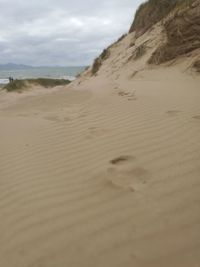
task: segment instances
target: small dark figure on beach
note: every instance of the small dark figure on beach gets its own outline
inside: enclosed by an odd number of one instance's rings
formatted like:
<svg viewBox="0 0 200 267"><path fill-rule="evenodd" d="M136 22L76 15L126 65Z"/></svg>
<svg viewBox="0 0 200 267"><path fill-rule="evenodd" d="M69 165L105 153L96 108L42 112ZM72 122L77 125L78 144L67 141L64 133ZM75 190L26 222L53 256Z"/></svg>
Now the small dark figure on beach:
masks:
<svg viewBox="0 0 200 267"><path fill-rule="evenodd" d="M9 83L15 82L14 81L13 77L9 77Z"/></svg>

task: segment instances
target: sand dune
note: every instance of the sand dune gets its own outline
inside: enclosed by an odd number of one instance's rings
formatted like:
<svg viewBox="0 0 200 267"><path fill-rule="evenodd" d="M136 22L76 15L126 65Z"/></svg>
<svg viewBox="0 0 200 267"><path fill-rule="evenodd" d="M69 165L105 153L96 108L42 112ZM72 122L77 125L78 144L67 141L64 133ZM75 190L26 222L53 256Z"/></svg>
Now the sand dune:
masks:
<svg viewBox="0 0 200 267"><path fill-rule="evenodd" d="M51 94L27 97L1 110L0 117L1 132L0 147L1 200L0 205L1 218L0 223L0 265L5 267L42 266L184 266L198 266L200 256L199 174L200 144L199 140L200 114L199 102L200 92L197 87L198 81L188 77L188 82L172 81L166 83L147 80L146 84L139 81L133 81L124 92L134 93L134 98L131 102L129 94L119 94L117 89L108 90L108 94L96 95L94 90L75 91L65 88Z"/></svg>
<svg viewBox="0 0 200 267"><path fill-rule="evenodd" d="M153 50L161 31L158 26L150 33L141 37L137 42L141 43L151 37L147 54L136 62L127 62L134 48L128 47L134 36L130 35L112 49L110 58L106 60L97 76L91 78L87 72L69 86L49 91L33 93L29 92L24 95L8 94L1 97L0 118L0 267L61 267L65 266L106 267L151 267L198 267L200 260L200 215L199 211L200 195L200 92L199 87L200 77L186 69L191 63L192 57L181 60L175 65L158 67L145 67L145 63Z"/></svg>

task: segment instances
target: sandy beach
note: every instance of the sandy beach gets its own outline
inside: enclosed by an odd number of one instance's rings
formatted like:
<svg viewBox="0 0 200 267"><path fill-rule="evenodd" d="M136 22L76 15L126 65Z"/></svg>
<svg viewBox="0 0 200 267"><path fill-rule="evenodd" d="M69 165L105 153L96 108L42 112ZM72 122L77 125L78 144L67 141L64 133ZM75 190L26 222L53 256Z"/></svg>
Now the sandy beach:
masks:
<svg viewBox="0 0 200 267"><path fill-rule="evenodd" d="M1 109L0 114L0 158L1 196L0 211L1 215L0 226L0 265L6 267L40 266L44 267L65 266L177 266L198 266L200 245L199 182L200 136L199 77L193 77L172 69L158 70L149 70L142 73L142 77L128 82L121 88L119 79L117 85L110 80L105 88L102 77L95 78L96 88L91 80L78 89L74 83L68 87L60 88L48 94L27 96ZM162 72L168 72L168 81L162 81Z"/></svg>
<svg viewBox="0 0 200 267"><path fill-rule="evenodd" d="M69 85L49 90L40 88L21 93L9 93L1 92L0 109L0 267L156 267L200 267L200 215L199 210L200 194L200 76L190 66L199 55L199 50L177 60L160 66L151 66L146 63L154 51L156 46L163 38L160 24L136 40L136 47L147 42L148 49L143 57L135 61L130 61L130 57L137 48L130 46L135 34L130 34L112 47L109 58L105 60L97 75L91 77L89 69Z"/></svg>

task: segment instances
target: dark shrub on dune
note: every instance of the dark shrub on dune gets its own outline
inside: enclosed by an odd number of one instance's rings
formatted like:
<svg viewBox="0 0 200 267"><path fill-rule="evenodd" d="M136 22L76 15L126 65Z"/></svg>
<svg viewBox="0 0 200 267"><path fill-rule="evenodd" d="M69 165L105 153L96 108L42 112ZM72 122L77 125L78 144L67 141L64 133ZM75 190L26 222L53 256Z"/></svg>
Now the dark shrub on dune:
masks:
<svg viewBox="0 0 200 267"><path fill-rule="evenodd" d="M102 64L102 62L100 58L96 58L93 64L92 69L92 75L95 75L99 70Z"/></svg>
<svg viewBox="0 0 200 267"><path fill-rule="evenodd" d="M164 27L166 34L167 38L166 43L160 46L153 54L148 63L158 64L163 63L176 58L181 55L185 55L197 49L200 49L200 1L198 0L193 2L190 6L186 5L176 9L170 17L166 19L164 23Z"/></svg>
<svg viewBox="0 0 200 267"><path fill-rule="evenodd" d="M61 79L53 79L43 78L39 78L37 79L31 79L19 80L15 80L12 82L4 86L3 89L5 89L9 92L14 91L19 91L17 92L23 91L23 90L35 85L36 86L41 86L47 88L49 88L57 86L66 85L70 83L70 81L69 80Z"/></svg>
<svg viewBox="0 0 200 267"><path fill-rule="evenodd" d="M200 60L198 60L194 62L193 67L194 69L195 67L195 69L199 74L200 72Z"/></svg>
<svg viewBox="0 0 200 267"><path fill-rule="evenodd" d="M140 5L140 6L136 12L135 17L135 18L132 25L131 24L130 32L136 31L136 36L139 36L146 32L149 29L155 24L165 17L176 7L184 3L188 4L194 0L150 0Z"/></svg>
<svg viewBox="0 0 200 267"><path fill-rule="evenodd" d="M92 67L92 75L95 75L99 70L101 66L103 61L109 58L110 54L110 50L109 48L111 47L106 48L108 49L104 49L100 56L97 58L95 60Z"/></svg>

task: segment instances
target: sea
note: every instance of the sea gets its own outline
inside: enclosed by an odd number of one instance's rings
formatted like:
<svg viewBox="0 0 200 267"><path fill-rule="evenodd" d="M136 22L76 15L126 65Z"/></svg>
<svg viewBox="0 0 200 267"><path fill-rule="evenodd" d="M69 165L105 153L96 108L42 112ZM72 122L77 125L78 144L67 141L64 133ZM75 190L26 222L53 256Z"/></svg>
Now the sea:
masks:
<svg viewBox="0 0 200 267"><path fill-rule="evenodd" d="M80 66L76 67L37 67L22 69L12 69L0 70L0 84L7 84L9 81L8 77L12 77L15 79L43 78L62 79L74 80L76 76L82 72L86 67L87 66Z"/></svg>

